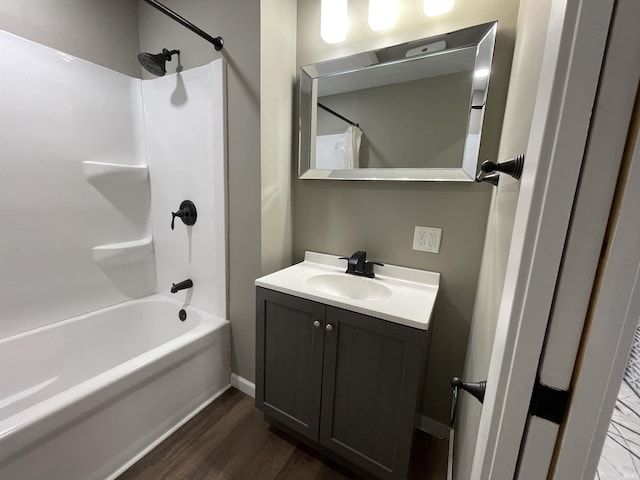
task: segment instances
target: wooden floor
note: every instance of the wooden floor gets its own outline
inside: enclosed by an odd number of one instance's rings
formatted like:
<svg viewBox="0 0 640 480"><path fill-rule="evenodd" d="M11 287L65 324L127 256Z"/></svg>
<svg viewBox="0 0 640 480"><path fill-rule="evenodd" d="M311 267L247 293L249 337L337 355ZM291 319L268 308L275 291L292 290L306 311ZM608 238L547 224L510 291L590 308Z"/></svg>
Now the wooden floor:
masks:
<svg viewBox="0 0 640 480"><path fill-rule="evenodd" d="M261 480L354 479L358 477L316 453L267 423L260 412L254 406L254 399L235 389L231 388L119 477L118 480L170 480L257 479ZM415 442L410 479L431 480L446 480L447 442L420 432Z"/></svg>

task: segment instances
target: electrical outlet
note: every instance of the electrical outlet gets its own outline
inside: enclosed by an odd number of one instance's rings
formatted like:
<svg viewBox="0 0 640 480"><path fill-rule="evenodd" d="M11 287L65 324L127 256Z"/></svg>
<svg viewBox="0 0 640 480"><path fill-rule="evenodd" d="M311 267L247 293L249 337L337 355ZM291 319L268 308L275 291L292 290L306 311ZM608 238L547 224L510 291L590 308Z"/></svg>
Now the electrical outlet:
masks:
<svg viewBox="0 0 640 480"><path fill-rule="evenodd" d="M419 226L415 226L413 242L413 249L415 250L424 251L432 253L439 253L441 240L442 230L441 228Z"/></svg>

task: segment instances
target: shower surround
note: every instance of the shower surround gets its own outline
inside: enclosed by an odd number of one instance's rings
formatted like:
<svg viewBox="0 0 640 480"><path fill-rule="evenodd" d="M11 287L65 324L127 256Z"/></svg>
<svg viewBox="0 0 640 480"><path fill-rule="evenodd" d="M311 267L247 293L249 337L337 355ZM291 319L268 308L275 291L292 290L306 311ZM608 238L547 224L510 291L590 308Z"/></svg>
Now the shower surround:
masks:
<svg viewBox="0 0 640 480"><path fill-rule="evenodd" d="M67 336L61 328L59 334L42 337L38 334L65 325L67 319L79 317L79 322L93 322L101 316L84 315L122 304L124 312L137 298L171 296L173 303L156 323L157 330L163 329L166 316L177 323L178 309L200 309L220 322L220 336L198 345L198 351L211 349L207 357L217 375L187 400L189 412L156 411L158 424L163 423L164 432L140 433L146 442L133 439L135 449L121 440L123 452L96 460L95 470L102 478L131 461L133 449L139 453L218 395L229 385L229 326L226 317L225 71L223 60L178 74L147 81L141 81L0 31L0 269L4 274L0 284L0 351L14 339L47 338L52 351L72 351L78 366L89 364L98 349L82 347L93 340ZM25 342L19 350L30 360L22 363L19 358L0 364L0 375L34 377L34 385L15 382L17 391L0 391L1 442L13 438L31 439L19 444L3 444L12 455L2 458L0 470L12 471L24 458L45 468L56 455L42 447L50 440L93 419L94 409L77 418L54 416L70 409L43 397L28 408L43 407L46 414L35 427L20 421L20 411L7 413L32 394L44 395L37 387L45 384L58 400L71 397L69 392L90 392L80 387L117 368L133 395L135 372L112 366L75 385L55 385L70 375L68 371L33 374L38 364L66 364L47 357L46 350ZM154 380L170 391L179 368L181 377L189 376L183 354L166 357ZM191 228L177 221L175 231L170 230L171 214L185 198L196 203L199 221ZM103 340L116 357L127 341L127 331L118 329ZM136 410L105 409L114 416L102 425L110 425L116 436L120 419L136 417ZM171 283L191 278L195 287L170 295ZM54 478L73 478L74 458L68 458L69 471L56 471ZM107 395L96 402L115 407L115 400ZM165 354L171 347L157 347ZM145 335L154 336L153 326ZM99 394L91 391L94 402Z"/></svg>

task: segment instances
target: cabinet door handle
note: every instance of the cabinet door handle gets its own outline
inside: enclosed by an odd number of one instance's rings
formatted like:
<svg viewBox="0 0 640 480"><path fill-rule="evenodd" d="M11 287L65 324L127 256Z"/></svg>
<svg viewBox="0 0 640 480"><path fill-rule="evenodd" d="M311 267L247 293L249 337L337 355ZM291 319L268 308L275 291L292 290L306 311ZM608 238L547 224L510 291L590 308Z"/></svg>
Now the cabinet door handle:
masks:
<svg viewBox="0 0 640 480"><path fill-rule="evenodd" d="M329 332L333 331L333 326L331 324L327 324L325 328L327 332Z"/></svg>
<svg viewBox="0 0 640 480"><path fill-rule="evenodd" d="M321 322L317 320L313 322L313 326L316 328L319 328L321 326Z"/></svg>

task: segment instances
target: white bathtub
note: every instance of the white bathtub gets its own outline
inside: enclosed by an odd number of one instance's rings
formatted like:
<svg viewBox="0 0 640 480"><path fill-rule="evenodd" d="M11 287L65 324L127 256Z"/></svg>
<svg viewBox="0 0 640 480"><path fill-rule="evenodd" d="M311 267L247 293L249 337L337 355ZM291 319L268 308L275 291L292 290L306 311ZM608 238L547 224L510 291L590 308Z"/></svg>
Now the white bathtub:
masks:
<svg viewBox="0 0 640 480"><path fill-rule="evenodd" d="M114 478L178 427L228 388L230 376L229 322L192 307L186 307L187 319L183 322L178 319L179 303L160 295L154 295L0 340L0 477L4 480L82 480Z"/></svg>

